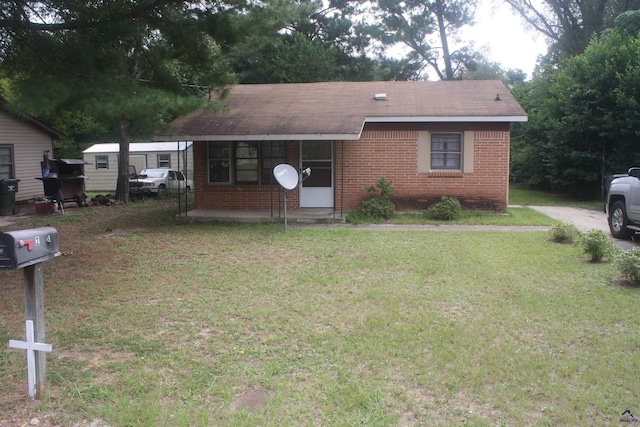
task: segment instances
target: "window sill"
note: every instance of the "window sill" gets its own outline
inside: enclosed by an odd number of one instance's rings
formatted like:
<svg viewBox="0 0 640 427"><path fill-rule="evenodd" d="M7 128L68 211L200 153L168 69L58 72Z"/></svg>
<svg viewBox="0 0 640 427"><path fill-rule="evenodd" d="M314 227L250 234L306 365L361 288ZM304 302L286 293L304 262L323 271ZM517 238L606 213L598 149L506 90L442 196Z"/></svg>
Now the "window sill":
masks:
<svg viewBox="0 0 640 427"><path fill-rule="evenodd" d="M457 170L429 170L427 174L431 177L438 178L450 178L463 177L464 175L463 171Z"/></svg>

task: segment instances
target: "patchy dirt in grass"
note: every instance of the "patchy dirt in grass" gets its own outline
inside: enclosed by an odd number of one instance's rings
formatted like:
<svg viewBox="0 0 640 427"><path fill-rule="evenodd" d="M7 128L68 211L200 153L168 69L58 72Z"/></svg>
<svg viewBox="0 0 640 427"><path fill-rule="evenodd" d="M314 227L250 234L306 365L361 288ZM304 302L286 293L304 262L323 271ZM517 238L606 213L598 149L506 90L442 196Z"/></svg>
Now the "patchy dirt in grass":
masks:
<svg viewBox="0 0 640 427"><path fill-rule="evenodd" d="M65 214L39 215L30 205L22 206L20 215L0 217L0 232L50 226L58 230L61 256L44 264L46 295L46 287L63 285L71 278L81 277L87 267L112 263L114 251L109 242L115 239L123 239L130 235L145 232L146 228L159 225L171 217L166 215L153 215L153 210L172 210L176 204L175 200L157 200L147 208L134 201L128 205L96 206L82 208L72 207L65 210ZM31 400L27 394L26 361L25 355L25 367L14 374L4 375L0 384L0 427L110 427L109 423L103 419L69 420L69 416L56 408L56 396L50 396L44 401ZM3 326L12 339L22 332L20 325L24 325L23 311L24 297L22 271L0 270L0 282L3 300L18 308L0 314L7 324ZM55 349L56 357L84 361L89 367L134 358L131 354L92 355L68 354ZM98 239L106 243L89 246L85 244L90 239ZM0 341L0 348L4 348L8 343ZM109 381L109 378L98 378L97 381ZM45 294L45 311L47 299Z"/></svg>

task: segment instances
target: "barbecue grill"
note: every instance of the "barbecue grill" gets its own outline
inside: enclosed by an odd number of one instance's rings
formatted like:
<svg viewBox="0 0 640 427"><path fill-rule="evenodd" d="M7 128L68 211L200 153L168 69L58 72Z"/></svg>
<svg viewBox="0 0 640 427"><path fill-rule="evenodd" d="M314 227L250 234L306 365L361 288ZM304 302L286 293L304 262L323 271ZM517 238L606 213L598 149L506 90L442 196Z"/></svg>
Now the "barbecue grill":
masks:
<svg viewBox="0 0 640 427"><path fill-rule="evenodd" d="M45 161L41 162L43 172L43 176L35 178L43 182L45 197L58 203L75 202L80 207L86 206L86 196L84 192L85 185L84 166L87 163L80 159L58 159L50 160L45 156Z"/></svg>

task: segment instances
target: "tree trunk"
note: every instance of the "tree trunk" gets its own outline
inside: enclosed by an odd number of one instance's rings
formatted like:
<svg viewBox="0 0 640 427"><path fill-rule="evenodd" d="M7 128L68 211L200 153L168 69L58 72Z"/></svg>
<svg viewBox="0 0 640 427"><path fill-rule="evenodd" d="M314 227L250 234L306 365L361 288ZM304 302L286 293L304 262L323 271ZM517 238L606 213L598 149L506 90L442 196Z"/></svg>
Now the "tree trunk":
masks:
<svg viewBox="0 0 640 427"><path fill-rule="evenodd" d="M443 54L443 58L445 66L445 72L446 80L452 80L454 76L451 57L449 49L447 36L446 31L446 25L444 19L444 8L442 0L436 0L436 12L438 23L440 37L442 45Z"/></svg>
<svg viewBox="0 0 640 427"><path fill-rule="evenodd" d="M118 173L116 193L116 200L123 203L128 203L129 199L129 162L130 126L129 119L122 119L119 126L119 150Z"/></svg>

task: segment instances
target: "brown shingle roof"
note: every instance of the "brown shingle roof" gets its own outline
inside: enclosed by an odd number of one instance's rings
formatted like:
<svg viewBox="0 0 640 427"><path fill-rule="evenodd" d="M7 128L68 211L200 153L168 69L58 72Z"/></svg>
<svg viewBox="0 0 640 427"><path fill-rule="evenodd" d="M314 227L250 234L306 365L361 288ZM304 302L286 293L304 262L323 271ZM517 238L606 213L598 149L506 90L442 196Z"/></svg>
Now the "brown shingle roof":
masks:
<svg viewBox="0 0 640 427"><path fill-rule="evenodd" d="M172 123L172 132L158 139L203 140L245 139L250 140L277 139L358 139L365 122L509 122L527 120L525 112L501 81L398 82L378 81L374 82L340 82L250 85L237 85L232 88L228 97L222 102L225 107L224 111L201 110L177 119ZM375 94L386 94L386 100L374 100ZM497 95L502 101L495 101Z"/></svg>

